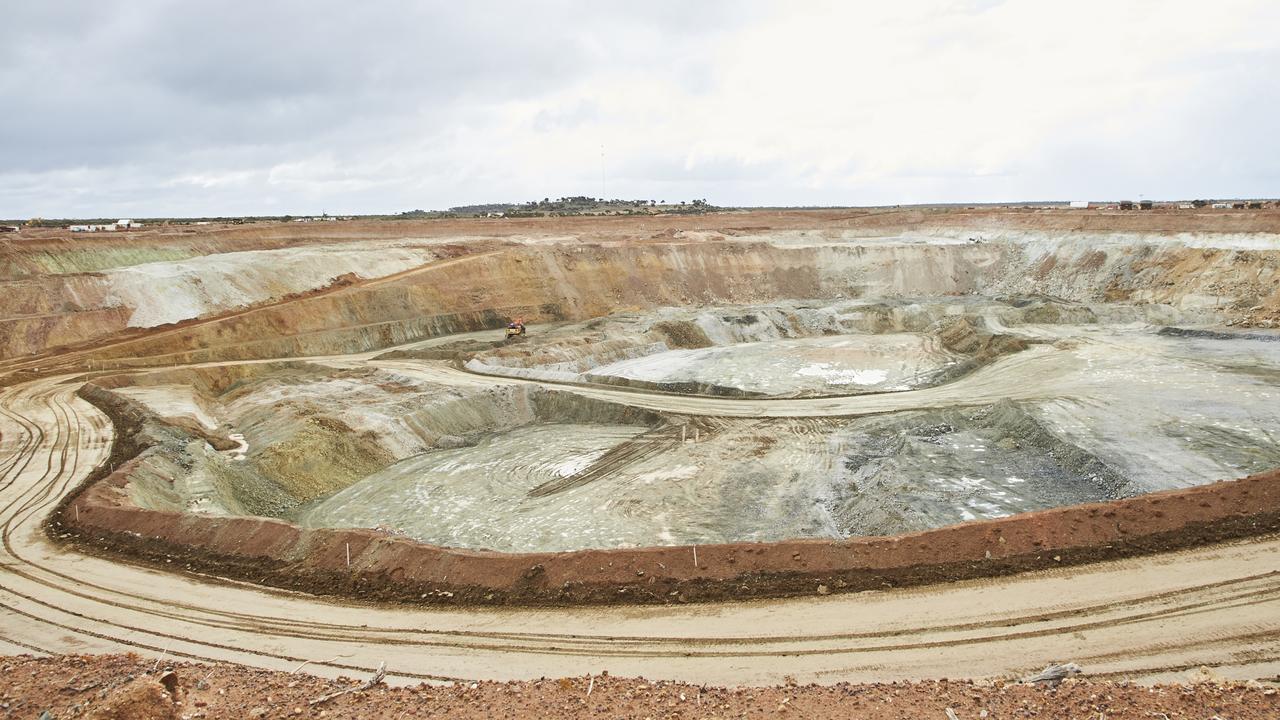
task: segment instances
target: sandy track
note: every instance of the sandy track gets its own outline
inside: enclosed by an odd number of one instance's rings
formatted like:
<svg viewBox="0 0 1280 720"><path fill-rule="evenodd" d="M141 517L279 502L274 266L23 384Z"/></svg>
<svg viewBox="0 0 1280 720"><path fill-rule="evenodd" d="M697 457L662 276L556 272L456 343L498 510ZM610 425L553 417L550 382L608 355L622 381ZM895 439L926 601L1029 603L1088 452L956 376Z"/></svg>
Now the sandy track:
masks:
<svg viewBox="0 0 1280 720"><path fill-rule="evenodd" d="M73 394L77 385L57 377L0 390L0 648L13 652L137 652L194 659L215 659L289 671L306 662L308 671L328 675L370 670L384 660L395 680L465 678L512 679L600 672L723 684L773 684L791 677L803 682L868 681L904 678L1008 676L1067 659L1079 662L1092 674L1157 679L1207 664L1228 677L1271 677L1280 673L1280 538L1266 538L1174 554L945 586L777 601L654 608L502 609L455 610L365 606L112 562L59 546L46 538L39 524L55 503L107 457L113 432L106 417ZM639 405L706 413L711 402L720 414L849 414L850 406L830 407L822 403L873 401L868 398L793 400L764 403L578 389ZM1027 377L1053 369L1069 355L1045 349L1020 354L1006 361L999 382L1009 388L1009 368L1022 362ZM954 402L922 391L891 396L895 403ZM970 394L997 380L976 372L962 389ZM454 382L512 382L461 374ZM368 353L329 362L367 362ZM420 372L449 372L416 364Z"/></svg>

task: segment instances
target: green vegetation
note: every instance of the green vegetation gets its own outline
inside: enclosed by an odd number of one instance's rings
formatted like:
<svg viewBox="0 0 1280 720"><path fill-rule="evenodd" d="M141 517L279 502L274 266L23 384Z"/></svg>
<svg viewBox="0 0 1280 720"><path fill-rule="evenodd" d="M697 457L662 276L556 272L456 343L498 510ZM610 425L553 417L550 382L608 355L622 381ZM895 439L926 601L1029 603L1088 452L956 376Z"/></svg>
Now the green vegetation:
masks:
<svg viewBox="0 0 1280 720"><path fill-rule="evenodd" d="M386 216L368 216L380 219L414 220L448 218L504 217L511 218L587 216L613 216L675 214L699 214L724 209L709 204L705 198L669 203L665 200L635 200L595 198L587 196L568 196L554 199L548 197L523 203L486 203L452 207L444 211L428 211L417 209Z"/></svg>
<svg viewBox="0 0 1280 720"><path fill-rule="evenodd" d="M449 209L455 216L552 217L618 215L689 214L698 214L721 209L711 205L703 198L669 204L665 200L621 199L608 199L585 196L569 196L555 199L548 198L517 204L490 204L455 207Z"/></svg>
<svg viewBox="0 0 1280 720"><path fill-rule="evenodd" d="M675 214L699 214L726 209L709 204L705 198L685 201L605 199L585 196L569 196L555 199L548 198L522 203L487 203L452 207L447 210L429 210L415 209L392 214L337 216L326 215L229 216L192 217L184 218L164 217L134 218L135 222L147 227L201 224L248 224L262 222L306 222L364 220L423 220L457 218L494 217L522 218L529 217L612 216ZM39 228L58 228L73 225L99 225L116 223L116 217L106 218L35 218L25 221L6 221L0 222Z"/></svg>

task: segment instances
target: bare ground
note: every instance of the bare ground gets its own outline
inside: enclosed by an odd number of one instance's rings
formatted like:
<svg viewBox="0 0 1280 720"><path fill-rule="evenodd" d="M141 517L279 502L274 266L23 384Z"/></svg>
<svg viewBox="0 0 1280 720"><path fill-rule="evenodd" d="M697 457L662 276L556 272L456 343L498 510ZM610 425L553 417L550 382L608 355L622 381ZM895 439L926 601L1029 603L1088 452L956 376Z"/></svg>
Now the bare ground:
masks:
<svg viewBox="0 0 1280 720"><path fill-rule="evenodd" d="M506 683L487 682L391 687L380 685L313 704L319 698L364 684L364 678L328 680L302 674L257 670L233 665L165 664L128 655L82 656L4 657L0 666L0 710L7 717L78 717L138 720L145 718L388 718L433 717L498 719L531 717L688 718L744 718L753 717L946 719L948 709L957 718L1052 718L1130 720L1199 718L1270 719L1280 714L1280 695L1271 683L1226 683L1204 673L1188 684L1151 686L1069 679L1056 687L1018 683L979 684L945 679L924 682L728 688L603 675Z"/></svg>

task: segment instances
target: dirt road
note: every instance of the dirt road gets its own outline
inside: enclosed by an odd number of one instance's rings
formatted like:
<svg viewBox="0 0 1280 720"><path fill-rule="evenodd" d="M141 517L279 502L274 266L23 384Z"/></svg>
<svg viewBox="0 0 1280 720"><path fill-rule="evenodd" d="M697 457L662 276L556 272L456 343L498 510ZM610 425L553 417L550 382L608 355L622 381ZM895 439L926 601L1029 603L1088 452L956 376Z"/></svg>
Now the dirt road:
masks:
<svg viewBox="0 0 1280 720"><path fill-rule="evenodd" d="M775 684L787 680L823 682L949 677L1007 677L1070 659L1092 675L1164 680L1204 665L1229 678L1280 676L1280 538L1265 538L1195 551L946 586L764 602L670 607L464 610L363 606L263 588L113 562L67 549L46 538L39 523L63 495L106 458L114 432L106 416L75 396L76 383L65 377L44 379L0 390L0 652L139 652L147 655L227 661L283 670L300 668L328 676L370 671L383 661L394 680L515 679L600 672L723 684ZM639 405L679 410L672 402L731 404L743 413L835 413L822 404L839 400L787 401L761 409L759 401L712 400L585 389ZM1046 349L1016 355L1004 364L1024 362L1026 375L1056 369L1069 356ZM943 399L922 393L898 393L895 403L925 403ZM982 390L984 374L970 377L968 391ZM485 383L514 381L465 376L453 380ZM366 363L371 353L327 361Z"/></svg>

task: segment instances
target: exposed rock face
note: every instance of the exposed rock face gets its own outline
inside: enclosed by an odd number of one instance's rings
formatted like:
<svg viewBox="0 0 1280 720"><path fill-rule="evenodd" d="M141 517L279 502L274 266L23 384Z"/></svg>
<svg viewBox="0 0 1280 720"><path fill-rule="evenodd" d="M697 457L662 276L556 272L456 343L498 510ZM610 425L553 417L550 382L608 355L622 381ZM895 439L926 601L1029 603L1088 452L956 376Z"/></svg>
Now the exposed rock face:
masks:
<svg viewBox="0 0 1280 720"><path fill-rule="evenodd" d="M128 490L132 502L144 508L216 515L255 515L289 517L298 507L340 491L398 461L433 450L471 447L477 439L539 422L634 425L638 432L665 422L659 414L520 385L472 391L417 381L395 372L375 369L341 370L303 363L275 363L162 371L148 374L103 377L83 390L83 394L143 429L140 442L148 447L134 463ZM192 419L196 407L156 401L157 394L184 388L199 388L200 408L209 410L221 425L207 430ZM234 435L244 439L217 450L206 440Z"/></svg>
<svg viewBox="0 0 1280 720"><path fill-rule="evenodd" d="M96 354L139 362L175 361L275 357L361 351L426 337L502 325L514 315L531 322L587 319L626 309L647 309L672 305L746 304L794 298L881 298L1042 293L1077 302L1116 301L1165 304L1181 310L1222 310L1234 320L1265 326L1280 321L1280 236L1191 233L1176 236L1011 229L1020 219L1006 217L980 231L964 228L967 219L938 217L929 236L900 235L870 239L850 230L819 232L799 243L795 230L757 230L719 241L678 234L661 242L588 244L574 237L555 244L506 245L397 242L362 248L340 243L321 250L286 248L218 255L216 261L201 258L113 268L105 274L55 274L0 281L7 298L5 317L0 317L0 356L15 357L117 336L136 340ZM187 328L152 338L144 327L182 320ZM40 250L15 254L21 262L49 266L50 261L33 259ZM676 346L701 343L697 332L672 339ZM72 267L126 262L129 256L104 258ZM376 278L424 264L420 270L385 281ZM987 240L979 244L954 240L975 233ZM221 316L228 318L203 324L185 318ZM288 296L299 298L284 308L270 305ZM127 290L138 276L145 293Z"/></svg>

